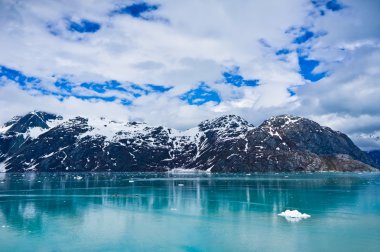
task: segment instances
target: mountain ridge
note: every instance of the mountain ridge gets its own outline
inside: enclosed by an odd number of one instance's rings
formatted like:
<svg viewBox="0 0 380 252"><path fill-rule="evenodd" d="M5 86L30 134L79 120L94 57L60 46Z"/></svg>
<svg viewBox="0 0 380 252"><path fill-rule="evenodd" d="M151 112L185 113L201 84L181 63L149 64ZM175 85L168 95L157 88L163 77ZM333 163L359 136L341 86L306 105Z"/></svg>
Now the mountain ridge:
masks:
<svg viewBox="0 0 380 252"><path fill-rule="evenodd" d="M168 171L176 168L205 170L211 172L322 171L377 171L372 166L380 167L368 154L362 151L344 134L322 126L315 122L305 118L288 115L281 115L272 117L255 127L239 116L227 115L203 121L196 127L183 131L161 126L151 126L144 123L115 121L104 118L87 118L83 117L65 118L61 116L41 111L35 111L22 116L15 117L0 128L0 172L48 171Z"/></svg>

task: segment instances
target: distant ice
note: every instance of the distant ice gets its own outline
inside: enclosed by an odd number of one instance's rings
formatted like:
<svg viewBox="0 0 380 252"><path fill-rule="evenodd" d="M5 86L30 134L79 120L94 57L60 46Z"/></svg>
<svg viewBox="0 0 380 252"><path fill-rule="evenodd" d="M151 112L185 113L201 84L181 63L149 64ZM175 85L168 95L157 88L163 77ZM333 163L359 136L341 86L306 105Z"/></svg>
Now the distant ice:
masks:
<svg viewBox="0 0 380 252"><path fill-rule="evenodd" d="M185 174L202 173L209 173L212 171L206 170L201 170L193 168L189 169L183 168L175 168L170 170L169 169L168 173L174 173Z"/></svg>
<svg viewBox="0 0 380 252"><path fill-rule="evenodd" d="M286 220L290 222L297 222L303 219L306 219L311 217L311 216L305 213L302 213L297 210L287 210L277 215L285 217Z"/></svg>
<svg viewBox="0 0 380 252"><path fill-rule="evenodd" d="M79 180L83 179L83 177L81 176L74 176L74 179Z"/></svg>

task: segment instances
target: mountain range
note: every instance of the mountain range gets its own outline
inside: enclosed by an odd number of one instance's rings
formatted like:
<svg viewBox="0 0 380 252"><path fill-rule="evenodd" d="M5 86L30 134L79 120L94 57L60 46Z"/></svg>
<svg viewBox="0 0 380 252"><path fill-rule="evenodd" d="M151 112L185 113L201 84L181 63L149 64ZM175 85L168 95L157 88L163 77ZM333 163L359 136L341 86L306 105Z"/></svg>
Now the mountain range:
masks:
<svg viewBox="0 0 380 252"><path fill-rule="evenodd" d="M139 122L128 122L109 120L105 118L91 118L81 117L65 118L61 116L41 111L34 111L22 116L16 116L0 128L0 172L16 172L35 171L52 172L63 171L67 172L82 171L165 171L190 169L211 172L281 172L304 171L378 171L380 160L377 152L368 153L361 150L345 134L320 125L309 119L288 115L273 116L258 126L253 126L241 117L234 115L228 115L201 122L197 127L182 131L161 126L152 126Z"/></svg>

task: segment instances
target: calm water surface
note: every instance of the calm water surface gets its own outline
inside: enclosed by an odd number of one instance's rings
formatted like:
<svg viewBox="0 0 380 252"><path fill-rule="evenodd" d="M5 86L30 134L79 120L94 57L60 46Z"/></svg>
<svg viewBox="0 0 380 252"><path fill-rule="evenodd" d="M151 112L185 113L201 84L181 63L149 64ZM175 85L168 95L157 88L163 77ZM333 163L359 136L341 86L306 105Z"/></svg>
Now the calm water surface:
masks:
<svg viewBox="0 0 380 252"><path fill-rule="evenodd" d="M0 251L380 251L380 174L374 174L245 174L201 174L183 175L144 173L85 173L79 174L57 173L29 173L27 174L0 174ZM311 218L292 223L277 214L287 209L296 209L304 213L310 214ZM84 178L80 180L73 178L78 175Z"/></svg>

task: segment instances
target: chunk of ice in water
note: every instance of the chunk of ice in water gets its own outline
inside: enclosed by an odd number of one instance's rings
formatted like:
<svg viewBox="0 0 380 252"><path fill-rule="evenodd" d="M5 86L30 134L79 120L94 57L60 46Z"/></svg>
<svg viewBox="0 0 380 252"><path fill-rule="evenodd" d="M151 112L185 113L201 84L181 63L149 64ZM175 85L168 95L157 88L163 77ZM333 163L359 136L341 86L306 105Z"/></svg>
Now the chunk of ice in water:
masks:
<svg viewBox="0 0 380 252"><path fill-rule="evenodd" d="M303 219L306 219L311 217L311 216L305 213L302 213L297 210L287 210L277 215L285 217L287 221L292 222L297 222Z"/></svg>
<svg viewBox="0 0 380 252"><path fill-rule="evenodd" d="M74 179L79 180L83 179L83 177L81 176L74 176Z"/></svg>
<svg viewBox="0 0 380 252"><path fill-rule="evenodd" d="M183 186L185 185L183 184L178 184L178 186L182 187Z"/></svg>

